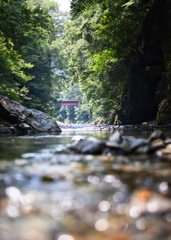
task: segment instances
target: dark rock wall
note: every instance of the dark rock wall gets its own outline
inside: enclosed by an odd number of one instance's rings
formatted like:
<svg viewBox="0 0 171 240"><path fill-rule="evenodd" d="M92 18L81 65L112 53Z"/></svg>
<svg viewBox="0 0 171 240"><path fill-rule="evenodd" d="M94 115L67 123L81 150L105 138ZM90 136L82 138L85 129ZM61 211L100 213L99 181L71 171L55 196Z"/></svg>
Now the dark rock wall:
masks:
<svg viewBox="0 0 171 240"><path fill-rule="evenodd" d="M165 0L158 0L150 13L146 18L143 24L142 31L138 39L136 44L134 53L131 59L131 64L129 68L128 80L125 91L126 92L125 96L123 100L121 109L118 114L120 120L122 124L132 124L139 123L153 119L157 117L160 107L160 105L163 100L165 93L168 88L168 84L169 80L166 76L166 66L169 59L171 55L171 48L169 49L168 45L171 47L170 27L171 11L171 1ZM170 51L170 56L168 55L168 51ZM162 114L163 116L163 109Z"/></svg>

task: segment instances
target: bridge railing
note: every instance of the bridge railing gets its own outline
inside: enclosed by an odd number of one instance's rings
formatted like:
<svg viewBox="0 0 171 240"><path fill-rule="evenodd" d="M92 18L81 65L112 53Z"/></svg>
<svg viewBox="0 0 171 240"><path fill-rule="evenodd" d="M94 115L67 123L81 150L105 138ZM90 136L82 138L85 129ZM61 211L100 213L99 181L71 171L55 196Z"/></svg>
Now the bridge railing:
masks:
<svg viewBox="0 0 171 240"><path fill-rule="evenodd" d="M67 100L65 101L61 101L61 105L64 106L76 106L80 103L76 100Z"/></svg>

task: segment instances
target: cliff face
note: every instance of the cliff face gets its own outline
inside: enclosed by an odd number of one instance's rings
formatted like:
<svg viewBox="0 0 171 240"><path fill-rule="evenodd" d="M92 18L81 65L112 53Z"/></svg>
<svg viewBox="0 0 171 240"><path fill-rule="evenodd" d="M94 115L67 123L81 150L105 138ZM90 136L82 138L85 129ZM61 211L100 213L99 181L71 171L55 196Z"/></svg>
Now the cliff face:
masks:
<svg viewBox="0 0 171 240"><path fill-rule="evenodd" d="M124 124L131 124L140 123L151 119L156 118L159 123L164 123L171 122L171 80L170 82L171 76L171 1L165 0L159 0L154 6L152 10L144 22L143 25L142 31L137 41L134 53L131 60L132 62L129 68L128 80L125 91L125 96L123 100L121 109L118 114L120 121Z"/></svg>

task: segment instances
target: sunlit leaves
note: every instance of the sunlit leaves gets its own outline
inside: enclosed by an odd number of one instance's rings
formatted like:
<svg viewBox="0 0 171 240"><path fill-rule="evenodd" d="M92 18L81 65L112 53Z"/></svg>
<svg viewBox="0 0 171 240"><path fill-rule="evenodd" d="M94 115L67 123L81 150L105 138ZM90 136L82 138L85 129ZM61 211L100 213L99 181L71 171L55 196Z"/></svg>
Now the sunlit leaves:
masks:
<svg viewBox="0 0 171 240"><path fill-rule="evenodd" d="M129 64L129 59L135 51L136 42L142 28L143 21L156 0L145 1L143 0L100 0L96 1L84 0L85 1L72 0L71 9L72 19L68 28L70 32L69 35L72 41L70 41L69 62L69 66L71 78L80 82L81 88L85 91L91 107L94 116L104 116L104 120L106 115L111 116L120 106L124 93L124 89L127 83Z"/></svg>
<svg viewBox="0 0 171 240"><path fill-rule="evenodd" d="M122 6L127 8L133 5L138 4L139 0L131 0L127 2L122 5Z"/></svg>
<svg viewBox="0 0 171 240"><path fill-rule="evenodd" d="M55 80L55 69L60 68L62 64L61 55L62 57L60 40L62 37L62 32L64 27L59 24L63 23L60 19L59 9L56 1L40 0L21 0L23 1L14 0L12 1L1 1L0 6L0 94L7 95L12 98L19 101L22 100L25 105L48 111L50 102L52 98L53 87Z"/></svg>
<svg viewBox="0 0 171 240"><path fill-rule="evenodd" d="M113 64L117 62L117 58L116 60L113 56L114 56L114 51L111 49L107 50L104 50L100 53L94 54L93 59L94 63L93 70L98 71L96 72L101 72L105 70L105 67L106 69L108 65Z"/></svg>
<svg viewBox="0 0 171 240"><path fill-rule="evenodd" d="M7 39L4 37L0 37L0 73L1 71L0 77L0 81L1 89L0 93L3 94L7 95L14 98L15 99L19 99L20 91L20 84L23 84L33 78L32 76L25 74L25 69L29 69L33 67L34 66L30 63L26 63L22 58L20 54L19 55L15 49L14 51L14 45L11 39ZM3 36L3 34L1 31L1 36Z"/></svg>
<svg viewBox="0 0 171 240"><path fill-rule="evenodd" d="M1 90L1 94L7 95L14 99L19 100L19 96L24 97L24 94L27 94L28 90L26 92L25 84L34 78L34 75L31 69L34 67L35 63L31 55L33 48L34 50L34 56L36 51L35 49L37 43L37 46L42 44L42 39L47 39L47 29L45 30L46 26L49 26L49 17L45 20L45 14L43 10L37 9L32 10L25 0L21 1L15 0L11 2L6 1L0 4L0 31L1 35L0 40L0 58L1 66L0 64L1 74L0 78L2 85ZM22 90L22 95L21 92L21 88Z"/></svg>

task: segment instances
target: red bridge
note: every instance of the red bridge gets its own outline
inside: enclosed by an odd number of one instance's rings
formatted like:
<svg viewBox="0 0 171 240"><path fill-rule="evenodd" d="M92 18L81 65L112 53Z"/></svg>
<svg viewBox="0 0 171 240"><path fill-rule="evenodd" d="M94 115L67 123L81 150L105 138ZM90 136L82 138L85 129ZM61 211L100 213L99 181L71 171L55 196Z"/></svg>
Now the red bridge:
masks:
<svg viewBox="0 0 171 240"><path fill-rule="evenodd" d="M78 105L78 101L74 100L70 100L66 101L61 101L61 105L64 106L77 106Z"/></svg>

